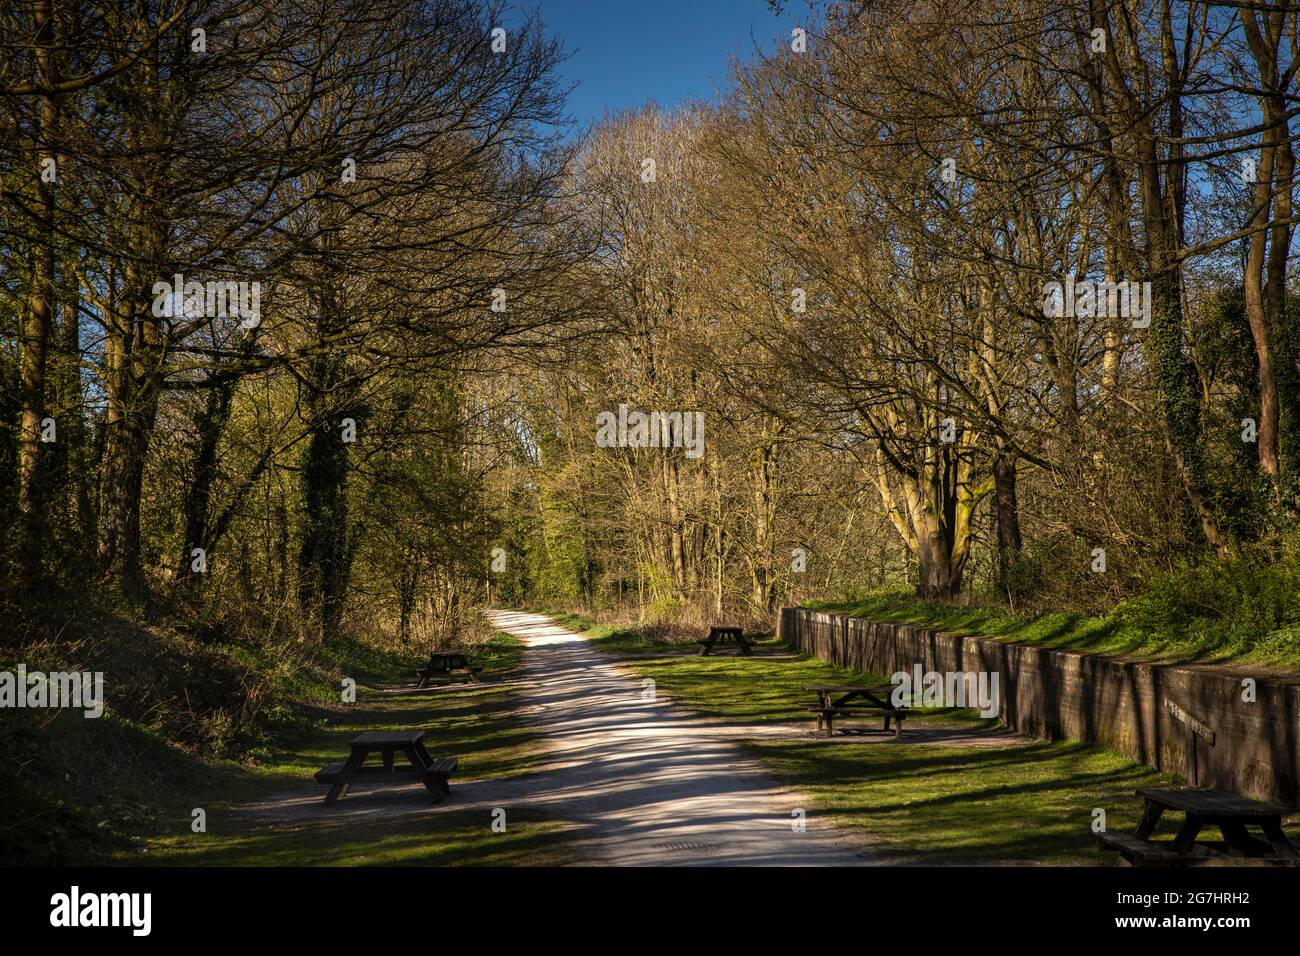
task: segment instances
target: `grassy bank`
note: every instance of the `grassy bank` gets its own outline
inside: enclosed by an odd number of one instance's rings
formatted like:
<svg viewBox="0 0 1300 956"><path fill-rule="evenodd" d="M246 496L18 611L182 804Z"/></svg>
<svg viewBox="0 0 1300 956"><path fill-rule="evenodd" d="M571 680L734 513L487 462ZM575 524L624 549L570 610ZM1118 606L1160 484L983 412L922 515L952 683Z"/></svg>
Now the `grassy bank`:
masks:
<svg viewBox="0 0 1300 956"><path fill-rule="evenodd" d="M57 864L101 861L133 845L134 835L149 828L164 806L215 785L238 787L240 778L276 744L314 732L321 708L335 698L344 660L361 679L397 664L397 658L358 642L341 640L328 645L297 642L264 630L255 635L198 626L179 615L145 615L137 609L117 608L84 595L51 593L41 606L3 606L6 619L17 625L0 647L0 670L14 672L21 663L30 672L80 672L102 674L103 714L88 719L79 708L6 709L0 722L0 752L5 755L0 781L0 855L12 863Z"/></svg>
<svg viewBox="0 0 1300 956"><path fill-rule="evenodd" d="M474 652L484 667L484 685L416 693L380 692L383 685L411 686L416 662L409 653L340 638L325 645L278 639L264 632L248 639L196 634L163 619L155 622L88 602L60 605L59 641L27 640L21 650L0 650L0 669L99 671L104 674L104 714L91 720L75 709L5 710L1 723L0 858L11 864L308 865L358 863L485 864L554 862L569 858L562 825L523 811L511 812L507 833L492 834L487 815L457 810L454 797L457 781L509 777L535 767L538 743L515 711L514 689L506 682L518 668L522 647L502 633ZM331 815L319 805L325 789L310 779L317 770L346 756L349 739L362 731L413 727L427 730L432 751L460 758L451 801L438 807L413 804L400 816ZM238 811L236 805L294 791L306 804L289 820ZM357 703L341 702L344 677L357 681ZM192 832L193 810L206 811L206 833Z"/></svg>
<svg viewBox="0 0 1300 956"><path fill-rule="evenodd" d="M808 602L807 607L832 613L922 626L1059 649L1164 663L1248 664L1280 672L1300 673L1300 559L1290 556L1269 565L1244 557L1155 575L1144 592L1120 603L1110 613L1099 616L1066 611L1011 612L1006 606L919 600L909 591L878 592L840 601Z"/></svg>
<svg viewBox="0 0 1300 956"><path fill-rule="evenodd" d="M396 692L362 687L356 705L332 707L322 714L318 730L289 746L272 752L253 769L233 770L214 786L195 793L193 805L207 808L207 833L190 832L191 804L176 804L136 846L119 854L115 862L190 865L536 865L572 862L566 825L529 810L511 810L505 833L493 833L489 813L456 809L455 790L460 781L510 778L540 769L538 740L517 715L513 687L499 682L515 675L522 646L508 635L499 634L479 653L485 684L426 691L410 690L409 666L392 675L405 686ZM414 728L426 729L428 745L434 756L456 756L461 763L452 779L453 797L447 804L426 806L422 789L395 812L345 816L320 804L325 788L310 780L317 769L346 755L350 738L364 731ZM295 799L294 807L267 813L250 812L234 804L274 797ZM367 800L364 790L339 801Z"/></svg>

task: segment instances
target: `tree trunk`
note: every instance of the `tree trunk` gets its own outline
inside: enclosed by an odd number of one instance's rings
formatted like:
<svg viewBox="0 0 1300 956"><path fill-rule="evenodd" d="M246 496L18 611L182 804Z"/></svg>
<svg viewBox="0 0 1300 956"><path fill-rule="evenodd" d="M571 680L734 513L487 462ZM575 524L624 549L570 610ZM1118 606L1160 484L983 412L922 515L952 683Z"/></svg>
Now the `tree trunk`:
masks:
<svg viewBox="0 0 1300 956"><path fill-rule="evenodd" d="M1244 310L1255 347L1258 372L1259 409L1256 439L1259 467L1263 474L1275 480L1280 471L1278 444L1279 402L1269 323L1265 301L1263 273L1269 232L1265 228L1272 206L1272 183L1276 153L1276 130L1268 129L1264 133L1253 196L1255 213L1249 225L1257 230L1250 235L1244 277Z"/></svg>
<svg viewBox="0 0 1300 956"><path fill-rule="evenodd" d="M1009 574L1011 561L1020 553L1022 543L1018 512L1017 487L1017 463L1015 457L1000 451L993 458L993 471L996 521L998 536L998 570L1000 591L1006 592L1010 585Z"/></svg>
<svg viewBox="0 0 1300 956"><path fill-rule="evenodd" d="M156 318L149 313L150 301L141 294L143 279L134 264L125 270L125 303L108 317L105 345L105 387L106 399L105 444L101 473L98 539L100 558L106 581L126 597L141 598L145 591L140 538L140 508L144 470L157 413L162 350Z"/></svg>
<svg viewBox="0 0 1300 956"><path fill-rule="evenodd" d="M1181 191L1172 183L1167 197L1162 189L1159 176L1160 165L1155 138L1147 132L1140 141L1139 184L1145 225L1151 252L1151 322L1148 349L1151 372L1164 427L1166 441L1189 502L1198 519L1207 542L1223 555L1227 546L1210 502L1201 434L1200 390L1197 373L1183 347L1183 314L1181 294L1181 267L1176 258L1181 242ZM1172 115L1177 116L1180 102L1175 95L1168 106ZM1182 169L1172 154L1168 165L1177 172ZM1171 127L1181 129L1181 122L1171 120Z"/></svg>
<svg viewBox="0 0 1300 956"><path fill-rule="evenodd" d="M20 586L30 587L40 578L44 544L48 478L43 463L41 432L45 413L47 357L54 313L55 229L56 198L54 184L40 177L42 159L55 157L54 142L57 130L58 106L54 93L44 93L41 97L33 170L37 173L38 206L40 211L30 298L22 320L20 380L22 410L20 432L18 505L20 516L17 556ZM57 81L55 28L51 0L37 0L34 12L37 26L35 55L39 83L52 88Z"/></svg>
<svg viewBox="0 0 1300 956"><path fill-rule="evenodd" d="M760 613L767 614L772 612L775 602L772 543L773 531L775 454L772 444L766 444L754 450L753 459L755 525L754 536L754 554L751 562L753 603Z"/></svg>
<svg viewBox="0 0 1300 956"><path fill-rule="evenodd" d="M99 538L100 557L107 581L128 597L139 598L145 593L140 537L140 507L145 463L156 405L156 398L133 388L127 400L120 391L110 397L110 410L101 475Z"/></svg>
<svg viewBox="0 0 1300 956"><path fill-rule="evenodd" d="M341 435L342 419L349 417L337 395L340 376L337 357L325 356L314 361L306 403L311 429L300 472L300 484L303 533L298 559L298 583L299 603L308 625L320 639L328 639L335 634L341 619L348 581L350 558L347 490L349 470L347 445Z"/></svg>
<svg viewBox="0 0 1300 956"><path fill-rule="evenodd" d="M210 389L204 405L195 422L197 437L191 469L192 479L185 491L183 509L185 526L178 568L178 581L194 581L195 576L192 570L192 551L197 548L208 549L208 525L211 496L218 471L217 462L220 437L228 419L234 388L233 381Z"/></svg>
<svg viewBox="0 0 1300 956"><path fill-rule="evenodd" d="M203 408L195 418L197 437L191 469L192 480L185 492L183 508L185 528L178 568L178 581L193 580L192 565L192 552L196 547L211 551L224 527L215 528L211 522L210 505L214 486L218 473L218 454L221 437L229 420L237 379L231 378L208 388ZM258 462L241 492L259 477L269 462L269 450ZM240 358L247 360L254 352L255 335L250 333L242 340ZM229 520L229 512L223 514L222 526Z"/></svg>
<svg viewBox="0 0 1300 956"><path fill-rule="evenodd" d="M962 563L955 566L950 545L941 527L936 525L924 534L918 534L919 548L917 554L919 570L916 592L917 596L924 599L934 599L953 598L960 594L962 583Z"/></svg>

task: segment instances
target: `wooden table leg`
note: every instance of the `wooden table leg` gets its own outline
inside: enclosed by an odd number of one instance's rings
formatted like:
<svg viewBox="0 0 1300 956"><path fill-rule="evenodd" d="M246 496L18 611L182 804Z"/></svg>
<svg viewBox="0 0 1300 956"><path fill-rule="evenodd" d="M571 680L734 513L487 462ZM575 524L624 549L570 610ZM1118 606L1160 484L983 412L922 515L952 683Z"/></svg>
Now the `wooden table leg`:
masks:
<svg viewBox="0 0 1300 956"><path fill-rule="evenodd" d="M334 804L339 797L346 794L350 788L349 778L360 768L369 752L369 748L353 746L348 758L344 763L335 782L330 788L323 803L328 806Z"/></svg>
<svg viewBox="0 0 1300 956"><path fill-rule="evenodd" d="M1146 840L1154 830L1160 819L1164 810L1163 806L1146 799L1142 817L1133 835L1139 839Z"/></svg>
<svg viewBox="0 0 1300 956"><path fill-rule="evenodd" d="M427 767L432 764L432 759L427 749L421 741L417 741L413 744L412 748L423 762L423 766Z"/></svg>
<svg viewBox="0 0 1300 956"><path fill-rule="evenodd" d="M1170 846L1173 852L1183 855L1190 853L1197 836L1203 825L1201 819L1195 814L1187 813L1183 823Z"/></svg>
<svg viewBox="0 0 1300 956"><path fill-rule="evenodd" d="M1261 823L1261 827L1274 853L1281 858L1294 859L1300 856L1296 848L1286 836L1281 826L1281 817L1277 816L1264 819Z"/></svg>
<svg viewBox="0 0 1300 956"><path fill-rule="evenodd" d="M1219 826L1229 849L1230 855L1244 857L1255 856L1254 850L1259 841L1254 840L1247 831L1245 826L1239 822L1221 821Z"/></svg>
<svg viewBox="0 0 1300 956"><path fill-rule="evenodd" d="M392 747L385 747L382 751L382 756L384 772L390 775L394 772L394 762L395 752Z"/></svg>
<svg viewBox="0 0 1300 956"><path fill-rule="evenodd" d="M1271 855L1276 855L1271 841L1267 842L1253 835L1248 829L1245 821L1220 822L1220 828L1232 855L1256 858L1267 857Z"/></svg>

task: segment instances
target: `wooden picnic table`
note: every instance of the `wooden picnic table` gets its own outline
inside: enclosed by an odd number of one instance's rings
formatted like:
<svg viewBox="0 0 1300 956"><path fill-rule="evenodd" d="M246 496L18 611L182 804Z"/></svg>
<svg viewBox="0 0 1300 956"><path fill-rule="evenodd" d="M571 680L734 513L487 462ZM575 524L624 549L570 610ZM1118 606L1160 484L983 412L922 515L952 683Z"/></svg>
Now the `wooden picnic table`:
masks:
<svg viewBox="0 0 1300 956"><path fill-rule="evenodd" d="M1300 861L1300 852L1288 839L1281 827L1282 817L1290 812L1286 808L1215 790L1143 788L1136 793L1144 799L1143 815L1133 835L1106 833L1097 834L1102 846L1118 850L1124 860L1135 865L1170 865L1224 857ZM1149 838L1166 810L1184 813L1184 820L1172 841L1153 841ZM1205 826L1217 826L1225 839L1222 844L1197 843L1197 836ZM1258 826L1265 836L1262 840L1248 832L1248 826Z"/></svg>
<svg viewBox="0 0 1300 956"><path fill-rule="evenodd" d="M711 628L707 637L696 642L701 645L700 656L708 656L718 645L735 645L744 656L750 656L754 641L745 637L741 628L730 626L716 626Z"/></svg>
<svg viewBox="0 0 1300 956"><path fill-rule="evenodd" d="M884 731L889 732L891 719L894 723L894 736L901 735L902 723L906 713L905 708L895 708L890 700L893 684L869 686L851 685L818 685L808 686L804 689L813 692L818 696L818 705L809 709L818 714L818 731L825 729L825 736L830 737L833 733L833 721L835 717L851 717L873 715L884 715Z"/></svg>
<svg viewBox="0 0 1300 956"><path fill-rule="evenodd" d="M351 753L345 762L325 767L314 776L317 781L331 785L324 802L330 805L347 792L352 783L392 783L414 781L422 782L431 795L434 803L440 803L450 792L448 778L458 765L457 758L433 759L423 743L425 732L421 730L407 731L375 731L362 733L350 741ZM374 752L381 754L382 766L364 766L367 757ZM395 767L395 757L399 753L406 757L409 766Z"/></svg>
<svg viewBox="0 0 1300 956"><path fill-rule="evenodd" d="M461 651L432 651L427 666L416 670L418 678L417 688L423 688L427 686L431 678L437 676L451 676L458 672L470 682L479 682L478 674L483 668L471 663L468 655Z"/></svg>

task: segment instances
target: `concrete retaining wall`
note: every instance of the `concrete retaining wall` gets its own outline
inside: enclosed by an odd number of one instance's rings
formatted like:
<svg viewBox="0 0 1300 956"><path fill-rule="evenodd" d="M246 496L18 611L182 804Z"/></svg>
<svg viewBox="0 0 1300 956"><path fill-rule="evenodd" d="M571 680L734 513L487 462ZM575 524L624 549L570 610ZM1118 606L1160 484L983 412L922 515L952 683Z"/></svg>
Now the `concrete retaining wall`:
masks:
<svg viewBox="0 0 1300 956"><path fill-rule="evenodd" d="M1193 785L1229 791L1293 807L1300 806L1300 680L1256 679L1256 701L1244 702L1242 679L1252 674L1189 666L1158 666L1128 663L1098 656L1045 649L903 625L833 615L799 608L782 608L779 633L796 648L840 666L884 676L913 669L918 661L926 671L981 671L1000 674L1001 718L1011 729L1048 740L1072 739L1101 744L1158 769L1181 775Z"/></svg>

